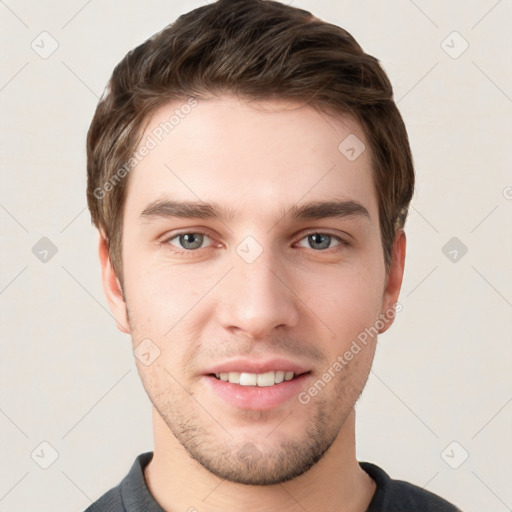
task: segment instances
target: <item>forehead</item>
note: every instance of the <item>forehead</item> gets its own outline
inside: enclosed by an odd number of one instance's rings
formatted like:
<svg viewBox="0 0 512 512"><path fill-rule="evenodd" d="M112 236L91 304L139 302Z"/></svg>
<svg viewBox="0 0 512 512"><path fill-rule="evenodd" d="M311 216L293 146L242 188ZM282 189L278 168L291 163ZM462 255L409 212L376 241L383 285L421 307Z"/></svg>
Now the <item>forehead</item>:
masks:
<svg viewBox="0 0 512 512"><path fill-rule="evenodd" d="M377 219L377 200L373 184L369 147L360 125L347 115L326 116L307 104L282 100L271 100L248 102L232 96L223 96L206 100L171 102L157 109L147 122L138 149L138 163L130 173L125 206L128 212L137 210L139 214L147 204L159 198L212 202L226 206L239 217L244 215L253 216L257 212L259 220L297 204L321 199L354 200L364 204L373 219Z"/></svg>

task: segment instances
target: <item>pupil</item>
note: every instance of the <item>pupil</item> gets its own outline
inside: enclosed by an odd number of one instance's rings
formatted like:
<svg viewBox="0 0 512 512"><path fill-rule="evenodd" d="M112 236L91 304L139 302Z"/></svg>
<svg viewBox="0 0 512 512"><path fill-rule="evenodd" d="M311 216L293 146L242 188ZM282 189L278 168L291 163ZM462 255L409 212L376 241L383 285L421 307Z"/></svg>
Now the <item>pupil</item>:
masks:
<svg viewBox="0 0 512 512"><path fill-rule="evenodd" d="M181 239L182 246L188 249L192 249L197 248L201 246L202 239L202 235L198 234L184 234L186 235L182 235L182 241ZM192 244L191 248L188 244Z"/></svg>
<svg viewBox="0 0 512 512"><path fill-rule="evenodd" d="M317 234L313 234L315 235L310 235L310 242L312 242L312 245L319 244L320 244L321 248L327 248L329 245L329 240L330 236L329 235ZM322 238L324 239L322 243Z"/></svg>

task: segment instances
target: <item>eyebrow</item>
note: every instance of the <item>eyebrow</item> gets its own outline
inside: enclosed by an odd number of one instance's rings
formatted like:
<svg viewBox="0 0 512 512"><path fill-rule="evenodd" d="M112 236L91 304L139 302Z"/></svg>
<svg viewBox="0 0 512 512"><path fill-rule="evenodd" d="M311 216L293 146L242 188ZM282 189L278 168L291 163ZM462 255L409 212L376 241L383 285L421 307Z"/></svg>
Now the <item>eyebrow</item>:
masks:
<svg viewBox="0 0 512 512"><path fill-rule="evenodd" d="M148 204L141 213L140 217L144 219L161 218L186 218L209 219L224 219L228 221L236 217L236 211L220 207L217 203L209 203L201 201L181 201L165 199L159 199ZM319 220L329 218L358 217L371 219L368 210L360 203L354 200L332 200L330 201L319 201L309 202L302 205L292 205L288 211L284 211L283 216L288 216L297 220Z"/></svg>

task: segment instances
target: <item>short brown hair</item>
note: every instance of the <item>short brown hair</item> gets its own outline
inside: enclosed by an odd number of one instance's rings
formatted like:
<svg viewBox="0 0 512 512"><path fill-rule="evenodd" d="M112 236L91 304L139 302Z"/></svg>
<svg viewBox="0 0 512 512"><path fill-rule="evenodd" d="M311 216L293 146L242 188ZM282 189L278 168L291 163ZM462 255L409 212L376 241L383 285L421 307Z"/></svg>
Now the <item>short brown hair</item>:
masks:
<svg viewBox="0 0 512 512"><path fill-rule="evenodd" d="M123 284L121 253L123 208L128 169L126 165L142 138L143 124L156 109L169 101L209 97L229 92L250 100L283 99L304 101L320 111L333 114L350 114L360 123L371 149L373 179L378 198L380 229L386 270L391 263L393 242L398 229L404 226L414 189L414 171L407 133L401 116L394 101L391 83L376 58L366 53L348 32L337 26L318 19L307 11L269 0L220 0L185 14L127 54L115 68L107 88L96 109L87 137L87 199L93 223L103 232L108 243L110 259L119 280Z"/></svg>

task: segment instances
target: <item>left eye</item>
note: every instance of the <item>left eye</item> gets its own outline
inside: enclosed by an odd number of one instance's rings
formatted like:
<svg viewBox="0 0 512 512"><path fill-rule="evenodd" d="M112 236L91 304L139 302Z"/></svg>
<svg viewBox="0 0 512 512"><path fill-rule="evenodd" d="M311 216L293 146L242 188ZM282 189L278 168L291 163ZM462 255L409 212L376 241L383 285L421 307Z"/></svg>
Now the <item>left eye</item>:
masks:
<svg viewBox="0 0 512 512"><path fill-rule="evenodd" d="M172 241L177 239L180 245L181 246L177 248L188 250L193 250L197 249L202 248L203 242L207 239L211 240L209 236L203 233L188 232L190 233L181 233L169 239L165 242L174 245Z"/></svg>
<svg viewBox="0 0 512 512"><path fill-rule="evenodd" d="M337 241L337 245L345 245L346 243L339 237L325 233L311 233L302 239L301 242L305 240L309 243L311 248L318 249L327 249L331 247L331 241ZM301 243L298 244L301 245Z"/></svg>

